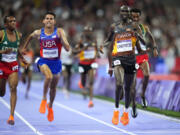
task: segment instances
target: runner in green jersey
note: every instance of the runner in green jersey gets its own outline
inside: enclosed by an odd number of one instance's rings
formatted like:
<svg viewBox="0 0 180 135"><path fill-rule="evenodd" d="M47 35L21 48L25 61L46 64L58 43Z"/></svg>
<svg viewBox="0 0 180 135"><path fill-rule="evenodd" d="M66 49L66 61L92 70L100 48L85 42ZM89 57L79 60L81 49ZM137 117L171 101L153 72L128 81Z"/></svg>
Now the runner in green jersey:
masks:
<svg viewBox="0 0 180 135"><path fill-rule="evenodd" d="M20 43L20 39L22 35L18 32L16 30L16 20L14 16L8 15L10 16L5 16L4 20L4 24L5 28L4 29L0 31L0 95L2 98L5 94L6 90L6 81L8 81L10 89L10 116L7 122L8 124L13 125L14 125L14 113L16 104L17 96L18 75L18 62L17 62L20 55L18 55L18 50ZM21 57L22 59L24 58L22 57Z"/></svg>

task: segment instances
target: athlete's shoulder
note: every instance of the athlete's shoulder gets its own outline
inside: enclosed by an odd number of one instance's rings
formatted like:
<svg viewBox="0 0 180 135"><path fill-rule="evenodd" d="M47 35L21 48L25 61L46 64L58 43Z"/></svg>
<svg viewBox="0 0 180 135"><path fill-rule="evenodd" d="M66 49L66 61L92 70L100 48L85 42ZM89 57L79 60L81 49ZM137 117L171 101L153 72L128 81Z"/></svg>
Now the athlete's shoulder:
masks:
<svg viewBox="0 0 180 135"><path fill-rule="evenodd" d="M21 37L22 39L22 33L17 30L16 31L16 32L20 39Z"/></svg>
<svg viewBox="0 0 180 135"><path fill-rule="evenodd" d="M149 32L149 25L147 24L140 23L139 26L143 26L147 32L148 30Z"/></svg>
<svg viewBox="0 0 180 135"><path fill-rule="evenodd" d="M30 35L30 36L35 37L39 37L41 33L41 29L37 29L33 31Z"/></svg>
<svg viewBox="0 0 180 135"><path fill-rule="evenodd" d="M65 32L63 28L58 27L57 29L57 33L59 37L63 36L62 37L66 36Z"/></svg>
<svg viewBox="0 0 180 135"><path fill-rule="evenodd" d="M4 36L4 29L1 29L0 32L0 41L2 41Z"/></svg>
<svg viewBox="0 0 180 135"><path fill-rule="evenodd" d="M60 27L59 28L58 26L57 31L61 33L62 31L64 34L64 29Z"/></svg>

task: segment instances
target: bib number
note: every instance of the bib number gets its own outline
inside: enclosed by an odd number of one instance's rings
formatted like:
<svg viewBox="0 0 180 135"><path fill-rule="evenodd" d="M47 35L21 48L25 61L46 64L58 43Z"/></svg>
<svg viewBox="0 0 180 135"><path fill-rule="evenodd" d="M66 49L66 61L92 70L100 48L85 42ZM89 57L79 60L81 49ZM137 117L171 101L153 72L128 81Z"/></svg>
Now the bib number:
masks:
<svg viewBox="0 0 180 135"><path fill-rule="evenodd" d="M84 51L84 58L87 59L91 59L95 58L95 51L93 50L86 50L88 51Z"/></svg>
<svg viewBox="0 0 180 135"><path fill-rule="evenodd" d="M132 49L132 41L130 40L123 40L121 41L117 41L117 52L121 52L132 51L133 47Z"/></svg>
<svg viewBox="0 0 180 135"><path fill-rule="evenodd" d="M46 58L57 58L58 56L58 48L53 48L51 49L43 49L43 57Z"/></svg>
<svg viewBox="0 0 180 135"><path fill-rule="evenodd" d="M121 61L120 60L116 60L113 62L114 66L121 65Z"/></svg>
<svg viewBox="0 0 180 135"><path fill-rule="evenodd" d="M17 61L17 57L16 53L12 53L8 54L2 54L2 61L6 62L10 62Z"/></svg>

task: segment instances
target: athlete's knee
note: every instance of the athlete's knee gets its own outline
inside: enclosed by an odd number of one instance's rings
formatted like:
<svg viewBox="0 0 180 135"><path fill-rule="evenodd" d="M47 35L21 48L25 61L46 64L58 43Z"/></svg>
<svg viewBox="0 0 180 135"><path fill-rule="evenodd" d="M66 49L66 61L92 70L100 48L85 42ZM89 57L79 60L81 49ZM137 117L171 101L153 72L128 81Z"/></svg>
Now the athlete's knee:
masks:
<svg viewBox="0 0 180 135"><path fill-rule="evenodd" d="M53 92L56 88L56 85L51 85L50 88Z"/></svg>
<svg viewBox="0 0 180 135"><path fill-rule="evenodd" d="M92 86L94 82L93 80L90 80L89 83L90 86Z"/></svg>
<svg viewBox="0 0 180 135"><path fill-rule="evenodd" d="M116 83L116 92L119 91L121 91L123 87L123 85L117 85Z"/></svg>
<svg viewBox="0 0 180 135"><path fill-rule="evenodd" d="M46 80L51 81L53 77L52 75L46 75L45 79L46 77Z"/></svg>

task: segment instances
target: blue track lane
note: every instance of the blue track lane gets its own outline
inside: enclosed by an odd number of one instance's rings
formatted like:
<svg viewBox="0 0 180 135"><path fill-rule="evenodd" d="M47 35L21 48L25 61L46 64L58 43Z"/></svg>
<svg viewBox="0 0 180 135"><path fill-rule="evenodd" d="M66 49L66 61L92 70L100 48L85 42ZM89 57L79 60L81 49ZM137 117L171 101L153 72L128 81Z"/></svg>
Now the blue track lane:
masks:
<svg viewBox="0 0 180 135"><path fill-rule="evenodd" d="M13 126L8 125L6 122L9 116L9 89L7 86L6 96L0 99L0 135L7 135L11 134L16 135L32 135L36 134L41 135L88 135L142 135L180 135L180 120L174 119L160 115L155 114L144 111L138 110L138 117L134 120L130 115L130 122L127 126L123 126L120 122L118 126L114 126L111 122L113 112L114 104L108 102L95 99L94 101L95 107L90 109L88 107L88 100L83 100L82 95L71 94L69 99L64 98L64 96L61 91L58 91L55 100L53 108L54 110L54 116L55 120L52 122L48 122L47 118L47 114L40 114L38 111L42 96L43 82L37 81L39 82L32 82L31 90L29 94L30 97L27 101L24 97L25 90L26 86L19 82L18 89L18 99L16 108L15 121L15 125ZM121 115L122 113L123 107L121 105L120 110Z"/></svg>

